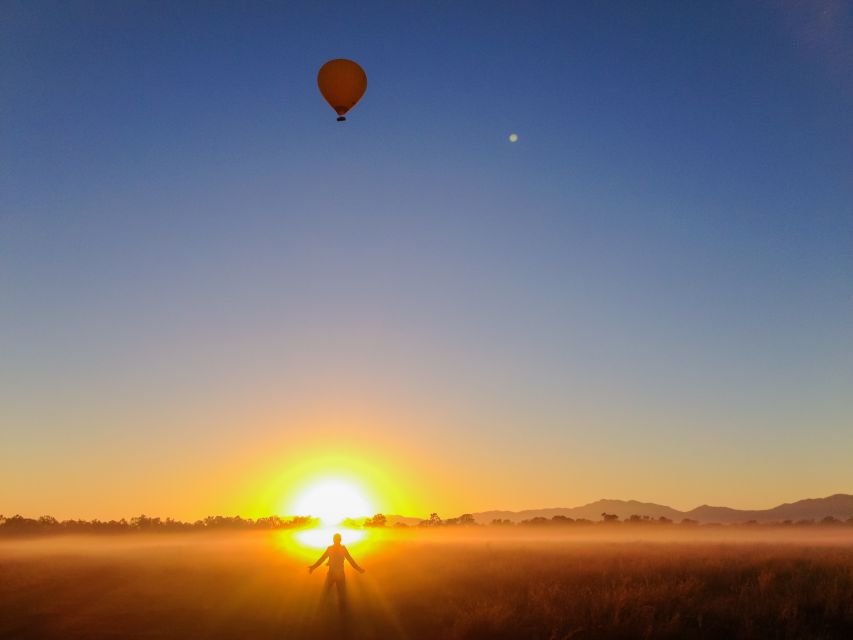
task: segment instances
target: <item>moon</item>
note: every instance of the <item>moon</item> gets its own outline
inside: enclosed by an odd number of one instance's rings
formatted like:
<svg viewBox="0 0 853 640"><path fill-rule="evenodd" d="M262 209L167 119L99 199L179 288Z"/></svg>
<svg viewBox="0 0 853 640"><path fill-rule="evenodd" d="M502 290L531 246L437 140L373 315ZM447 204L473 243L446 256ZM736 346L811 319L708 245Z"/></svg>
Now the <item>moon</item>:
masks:
<svg viewBox="0 0 853 640"><path fill-rule="evenodd" d="M509 142L514 143L518 141L519 137L516 133L512 133L508 136Z"/></svg>

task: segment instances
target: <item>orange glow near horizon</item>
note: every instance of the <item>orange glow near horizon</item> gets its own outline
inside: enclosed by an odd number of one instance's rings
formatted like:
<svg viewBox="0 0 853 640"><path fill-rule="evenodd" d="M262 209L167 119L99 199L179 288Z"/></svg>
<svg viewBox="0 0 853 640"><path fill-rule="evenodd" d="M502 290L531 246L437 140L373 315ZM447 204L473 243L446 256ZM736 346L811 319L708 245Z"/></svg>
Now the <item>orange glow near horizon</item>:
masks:
<svg viewBox="0 0 853 640"><path fill-rule="evenodd" d="M323 526L333 526L348 518L363 518L379 513L408 515L421 509L414 509L410 475L385 461L401 459L399 455L377 450L376 446L357 445L338 436L314 434L315 442L288 442L288 453L269 456L257 469L248 489L255 496L250 510L258 516L276 514L284 517L307 516L318 518ZM325 440L334 440L334 451L330 452Z"/></svg>

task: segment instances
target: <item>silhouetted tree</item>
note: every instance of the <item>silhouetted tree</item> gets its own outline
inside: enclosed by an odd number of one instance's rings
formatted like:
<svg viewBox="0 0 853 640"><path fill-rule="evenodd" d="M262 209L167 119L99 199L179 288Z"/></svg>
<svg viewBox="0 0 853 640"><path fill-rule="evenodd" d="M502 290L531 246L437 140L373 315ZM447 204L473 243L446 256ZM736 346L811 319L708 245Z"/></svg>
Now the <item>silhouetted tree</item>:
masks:
<svg viewBox="0 0 853 640"><path fill-rule="evenodd" d="M34 534L40 532L40 525L38 521L33 519L23 517L19 513L6 519L4 523L4 531L14 535Z"/></svg>
<svg viewBox="0 0 853 640"><path fill-rule="evenodd" d="M161 522L159 517L150 517L143 514L142 515L132 518L130 522L130 526L140 531L151 531L160 528Z"/></svg>
<svg viewBox="0 0 853 640"><path fill-rule="evenodd" d="M371 528L376 528L385 527L387 523L387 517L381 513L377 513L371 518L364 522L364 527Z"/></svg>
<svg viewBox="0 0 853 640"><path fill-rule="evenodd" d="M59 526L58 520L52 516L45 515L40 517L38 521L42 528L50 528L54 527Z"/></svg>
<svg viewBox="0 0 853 640"><path fill-rule="evenodd" d="M614 514L609 514L605 512L604 511L601 515L604 522L614 522L618 521L619 517L618 515Z"/></svg>

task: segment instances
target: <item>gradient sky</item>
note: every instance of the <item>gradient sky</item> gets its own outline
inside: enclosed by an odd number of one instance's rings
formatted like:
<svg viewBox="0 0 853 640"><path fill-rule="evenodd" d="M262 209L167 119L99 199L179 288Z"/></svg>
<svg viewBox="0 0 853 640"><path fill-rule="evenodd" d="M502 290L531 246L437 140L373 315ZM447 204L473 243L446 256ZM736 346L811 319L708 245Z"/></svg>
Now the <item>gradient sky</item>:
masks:
<svg viewBox="0 0 853 640"><path fill-rule="evenodd" d="M0 5L0 513L105 518L147 513L188 519L221 512L256 516L276 512L304 469L345 468L378 484L378 507L411 515L582 504L603 497L648 500L688 509L702 503L761 508L789 500L853 491L853 10L846 2L743 2L314 3L5 2ZM317 92L316 72L335 56L357 59L370 77L367 95L342 125Z"/></svg>

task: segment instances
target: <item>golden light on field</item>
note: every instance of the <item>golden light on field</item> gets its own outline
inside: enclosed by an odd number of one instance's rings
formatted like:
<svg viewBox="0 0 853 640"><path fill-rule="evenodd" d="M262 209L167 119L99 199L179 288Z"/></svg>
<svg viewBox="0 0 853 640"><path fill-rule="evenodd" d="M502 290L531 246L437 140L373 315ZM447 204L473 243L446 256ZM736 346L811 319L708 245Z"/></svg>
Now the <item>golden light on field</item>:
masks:
<svg viewBox="0 0 853 640"><path fill-rule="evenodd" d="M364 540L367 535L367 531L362 529L356 529L326 526L317 527L298 531L293 535L294 540L302 546L312 549L322 549L327 547L332 544L332 540L335 533L340 533L342 538L342 544L347 545L354 545Z"/></svg>
<svg viewBox="0 0 853 640"><path fill-rule="evenodd" d="M280 531L275 534L274 540L278 548L291 556L299 558L301 561L312 562L318 558L320 551L333 544L333 537L335 533L340 533L342 538L341 542L359 558L373 554L382 546L382 542L387 539L388 532L378 529L357 529L340 526L330 526L321 525L311 528L294 531Z"/></svg>

